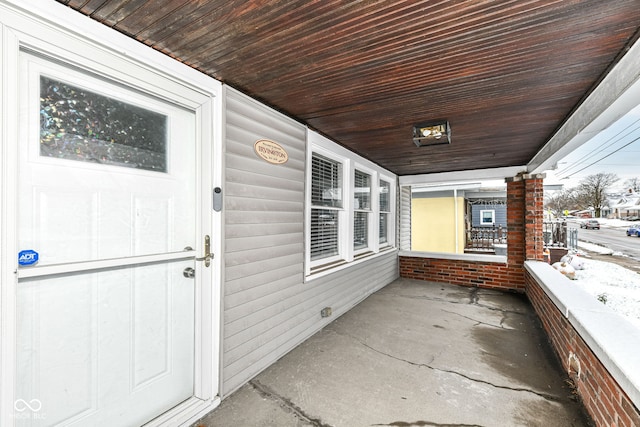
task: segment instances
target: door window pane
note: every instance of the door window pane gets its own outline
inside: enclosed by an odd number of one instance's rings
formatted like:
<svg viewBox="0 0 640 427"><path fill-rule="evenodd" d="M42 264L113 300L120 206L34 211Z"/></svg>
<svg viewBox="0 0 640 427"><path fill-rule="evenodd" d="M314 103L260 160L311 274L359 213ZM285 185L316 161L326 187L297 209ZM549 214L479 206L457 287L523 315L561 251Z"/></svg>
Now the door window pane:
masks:
<svg viewBox="0 0 640 427"><path fill-rule="evenodd" d="M167 116L56 80L41 75L40 82L40 152L41 156L113 165L162 172L167 172Z"/></svg>

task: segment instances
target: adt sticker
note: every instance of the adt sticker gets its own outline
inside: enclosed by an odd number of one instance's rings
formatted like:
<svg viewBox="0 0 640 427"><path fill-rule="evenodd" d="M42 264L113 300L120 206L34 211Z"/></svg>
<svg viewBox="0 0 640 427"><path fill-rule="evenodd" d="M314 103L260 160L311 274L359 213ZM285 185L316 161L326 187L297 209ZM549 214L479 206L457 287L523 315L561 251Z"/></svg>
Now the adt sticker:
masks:
<svg viewBox="0 0 640 427"><path fill-rule="evenodd" d="M38 262L39 256L37 252L33 250L24 250L19 252L18 257L18 262L20 266L29 266L34 264Z"/></svg>

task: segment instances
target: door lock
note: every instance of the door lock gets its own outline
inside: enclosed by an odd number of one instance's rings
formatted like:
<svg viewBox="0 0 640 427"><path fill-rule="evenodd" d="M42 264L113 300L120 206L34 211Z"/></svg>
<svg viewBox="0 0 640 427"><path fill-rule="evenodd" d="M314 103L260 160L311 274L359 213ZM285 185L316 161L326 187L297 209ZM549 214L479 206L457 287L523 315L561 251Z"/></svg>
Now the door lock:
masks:
<svg viewBox="0 0 640 427"><path fill-rule="evenodd" d="M195 276L195 269L191 267L188 267L183 270L183 274L185 278L194 278Z"/></svg>
<svg viewBox="0 0 640 427"><path fill-rule="evenodd" d="M199 258L194 259L197 261L204 261L206 267L209 267L212 259L214 255L210 252L210 237L209 235L205 235L204 240L204 256Z"/></svg>

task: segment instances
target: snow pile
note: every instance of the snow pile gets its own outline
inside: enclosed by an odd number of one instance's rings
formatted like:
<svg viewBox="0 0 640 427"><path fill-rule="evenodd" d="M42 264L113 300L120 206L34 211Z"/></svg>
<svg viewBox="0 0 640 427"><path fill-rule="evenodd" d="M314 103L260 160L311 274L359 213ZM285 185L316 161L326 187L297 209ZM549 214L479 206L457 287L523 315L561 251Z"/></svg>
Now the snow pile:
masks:
<svg viewBox="0 0 640 427"><path fill-rule="evenodd" d="M640 274L613 263L594 260L583 257L584 263L584 270L576 270L576 279L571 283L578 286L616 312L627 317L640 330Z"/></svg>
<svg viewBox="0 0 640 427"><path fill-rule="evenodd" d="M612 255L614 251L610 249L599 245L588 243L582 241L578 241L578 247L582 249L586 250L603 255Z"/></svg>

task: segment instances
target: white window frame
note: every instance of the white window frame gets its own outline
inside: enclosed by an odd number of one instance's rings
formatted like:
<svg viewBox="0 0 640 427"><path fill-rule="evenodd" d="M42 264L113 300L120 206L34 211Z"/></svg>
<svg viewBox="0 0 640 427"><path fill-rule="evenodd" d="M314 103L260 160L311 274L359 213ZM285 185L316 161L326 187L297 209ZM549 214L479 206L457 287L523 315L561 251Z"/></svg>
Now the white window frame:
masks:
<svg viewBox="0 0 640 427"><path fill-rule="evenodd" d="M307 159L305 219L305 277L309 280L349 266L395 247L395 238L397 177L390 172L352 152L315 132L307 130ZM311 199L312 173L312 158L315 153L341 163L342 167L343 206L339 214L339 255L311 261L310 257L311 239L311 211L313 207ZM358 250L354 249L354 242L355 194L355 170L369 174L371 184L370 207L367 211L369 216L367 232L368 233L367 246ZM389 220L387 242L381 245L379 241L379 225L378 220L380 211L379 196L380 180L390 183L390 193Z"/></svg>
<svg viewBox="0 0 640 427"><path fill-rule="evenodd" d="M307 191L307 196L308 216L307 220L308 228L307 227L309 237L306 242L307 248L306 252L309 259L307 264L311 264L311 267L326 264L337 263L344 259L347 247L348 239L339 231L344 227L344 223L349 220L348 211L345 206L349 204L346 199L347 195L347 179L345 171L348 167L342 158L327 150L322 149L318 149L311 152L308 160L309 168ZM326 207L329 210L334 210L338 212L338 222L339 226L338 239L338 255L326 257L316 261L310 261L311 244L310 240L311 232L311 209L325 209L325 207L316 207L312 203L311 195L312 179L311 167L313 152L341 164L342 166L342 184L340 190L342 197L342 207Z"/></svg>
<svg viewBox="0 0 640 427"><path fill-rule="evenodd" d="M377 243L379 248L384 248L392 245L394 235L393 231L395 230L393 216L394 198L392 198L394 185L390 178L381 175L378 181L378 191L376 192L377 204L379 208L378 215L376 219L376 224L377 230L376 235ZM381 182L389 183L389 209L384 211L380 207L380 190L382 187ZM385 242L380 242L379 216L383 213L388 214L387 221L387 233Z"/></svg>
<svg viewBox="0 0 640 427"><path fill-rule="evenodd" d="M354 256L358 256L373 251L375 247L374 241L376 236L373 232L377 227L372 218L375 212L380 210L375 208L378 201L377 195L378 185L374 181L377 177L376 172L356 163L352 171L352 185L350 194L354 204L351 214L351 225L350 229L351 233L350 243L354 252ZM369 208L363 208L355 205L355 175L356 171L363 173L369 176L370 185L369 190ZM367 214L367 244L364 248L355 249L355 212L362 212Z"/></svg>
<svg viewBox="0 0 640 427"><path fill-rule="evenodd" d="M480 226L491 226L495 225L495 209L485 209L479 211L480 219ZM485 222L484 220L484 216L486 212L491 213L491 222Z"/></svg>

